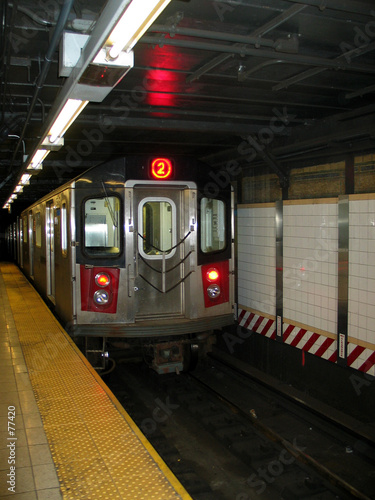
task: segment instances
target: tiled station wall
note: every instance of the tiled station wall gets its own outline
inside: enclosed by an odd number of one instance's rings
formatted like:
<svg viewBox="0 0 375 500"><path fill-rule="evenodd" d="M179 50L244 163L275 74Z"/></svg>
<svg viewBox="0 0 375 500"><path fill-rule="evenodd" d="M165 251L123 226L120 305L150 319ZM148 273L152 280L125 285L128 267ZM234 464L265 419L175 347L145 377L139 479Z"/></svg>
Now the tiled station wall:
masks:
<svg viewBox="0 0 375 500"><path fill-rule="evenodd" d="M283 322L277 329L276 312L276 208L274 203L239 205L237 220L238 264L238 299L239 321L242 326L274 340L279 333L283 342L332 362L337 362L338 356L337 333L339 260L338 255L338 198L325 198L321 199L283 201L283 263L282 294ZM349 245L348 328L347 361L348 366L375 376L375 194L349 195Z"/></svg>

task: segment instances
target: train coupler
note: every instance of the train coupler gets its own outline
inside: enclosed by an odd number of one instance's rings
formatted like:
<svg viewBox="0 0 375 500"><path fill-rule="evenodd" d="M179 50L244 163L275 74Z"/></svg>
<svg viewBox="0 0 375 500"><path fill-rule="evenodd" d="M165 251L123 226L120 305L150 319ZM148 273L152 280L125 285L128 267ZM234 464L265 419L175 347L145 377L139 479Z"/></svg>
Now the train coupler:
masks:
<svg viewBox="0 0 375 500"><path fill-rule="evenodd" d="M157 344L153 345L153 358L151 364L151 368L155 370L158 374L177 373L183 371L184 367L184 345L181 341L179 342L170 342Z"/></svg>

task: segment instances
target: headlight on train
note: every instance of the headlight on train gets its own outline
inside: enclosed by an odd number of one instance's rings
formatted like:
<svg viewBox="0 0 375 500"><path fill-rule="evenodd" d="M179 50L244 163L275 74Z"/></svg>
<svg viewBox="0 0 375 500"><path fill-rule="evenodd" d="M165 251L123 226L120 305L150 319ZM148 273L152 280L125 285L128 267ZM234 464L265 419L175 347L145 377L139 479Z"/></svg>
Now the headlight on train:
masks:
<svg viewBox="0 0 375 500"><path fill-rule="evenodd" d="M93 299L96 304L101 305L106 305L109 301L109 295L107 291L103 290L97 290L94 294Z"/></svg>
<svg viewBox="0 0 375 500"><path fill-rule="evenodd" d="M103 287L103 288L109 285L110 281L110 278L108 274L103 272L99 272L101 273L96 274L95 278L95 282L97 286Z"/></svg>
<svg viewBox="0 0 375 500"><path fill-rule="evenodd" d="M207 293L210 298L214 299L220 296L221 291L220 287L216 284L211 284L207 289Z"/></svg>

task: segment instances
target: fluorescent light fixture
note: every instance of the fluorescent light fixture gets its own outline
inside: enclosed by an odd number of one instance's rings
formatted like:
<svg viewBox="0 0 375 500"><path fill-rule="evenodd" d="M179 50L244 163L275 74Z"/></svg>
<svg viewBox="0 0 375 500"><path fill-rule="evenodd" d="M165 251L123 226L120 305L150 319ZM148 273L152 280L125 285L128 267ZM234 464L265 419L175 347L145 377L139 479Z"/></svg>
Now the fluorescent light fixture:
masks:
<svg viewBox="0 0 375 500"><path fill-rule="evenodd" d="M38 169L41 164L47 155L48 155L49 151L45 149L38 149L34 155L27 168L28 170L32 169L33 170Z"/></svg>
<svg viewBox="0 0 375 500"><path fill-rule="evenodd" d="M14 200L18 198L17 197L18 195L14 193L10 196L9 202L10 200Z"/></svg>
<svg viewBox="0 0 375 500"><path fill-rule="evenodd" d="M134 65L134 55L133 51L125 52L121 52L117 58L113 60L107 60L107 50L103 47L98 53L94 60L93 59L93 64L98 64L112 69L116 69L118 67L125 68L129 68L129 71Z"/></svg>
<svg viewBox="0 0 375 500"><path fill-rule="evenodd" d="M14 193L19 193L23 191L23 185L17 185L14 190Z"/></svg>
<svg viewBox="0 0 375 500"><path fill-rule="evenodd" d="M49 142L53 143L63 136L66 131L72 123L88 103L90 101L85 101L78 99L68 99L64 106L55 120L48 133Z"/></svg>
<svg viewBox="0 0 375 500"><path fill-rule="evenodd" d="M30 180L31 176L30 174L23 174L21 177L19 184L23 186L28 185Z"/></svg>
<svg viewBox="0 0 375 500"><path fill-rule="evenodd" d="M172 0L133 0L129 5L111 33L106 43L109 48L107 55L109 59L116 59L122 51L129 51L136 43L169 3Z"/></svg>

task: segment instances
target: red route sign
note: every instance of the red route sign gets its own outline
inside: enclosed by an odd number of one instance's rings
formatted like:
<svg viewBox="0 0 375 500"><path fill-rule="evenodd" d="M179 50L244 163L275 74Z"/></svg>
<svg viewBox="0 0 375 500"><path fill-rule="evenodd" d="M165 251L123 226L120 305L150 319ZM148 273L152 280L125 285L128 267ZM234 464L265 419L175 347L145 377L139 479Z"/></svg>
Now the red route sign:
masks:
<svg viewBox="0 0 375 500"><path fill-rule="evenodd" d="M157 158L152 161L151 166L151 175L156 179L161 180L171 178L173 171L172 161L166 158Z"/></svg>

